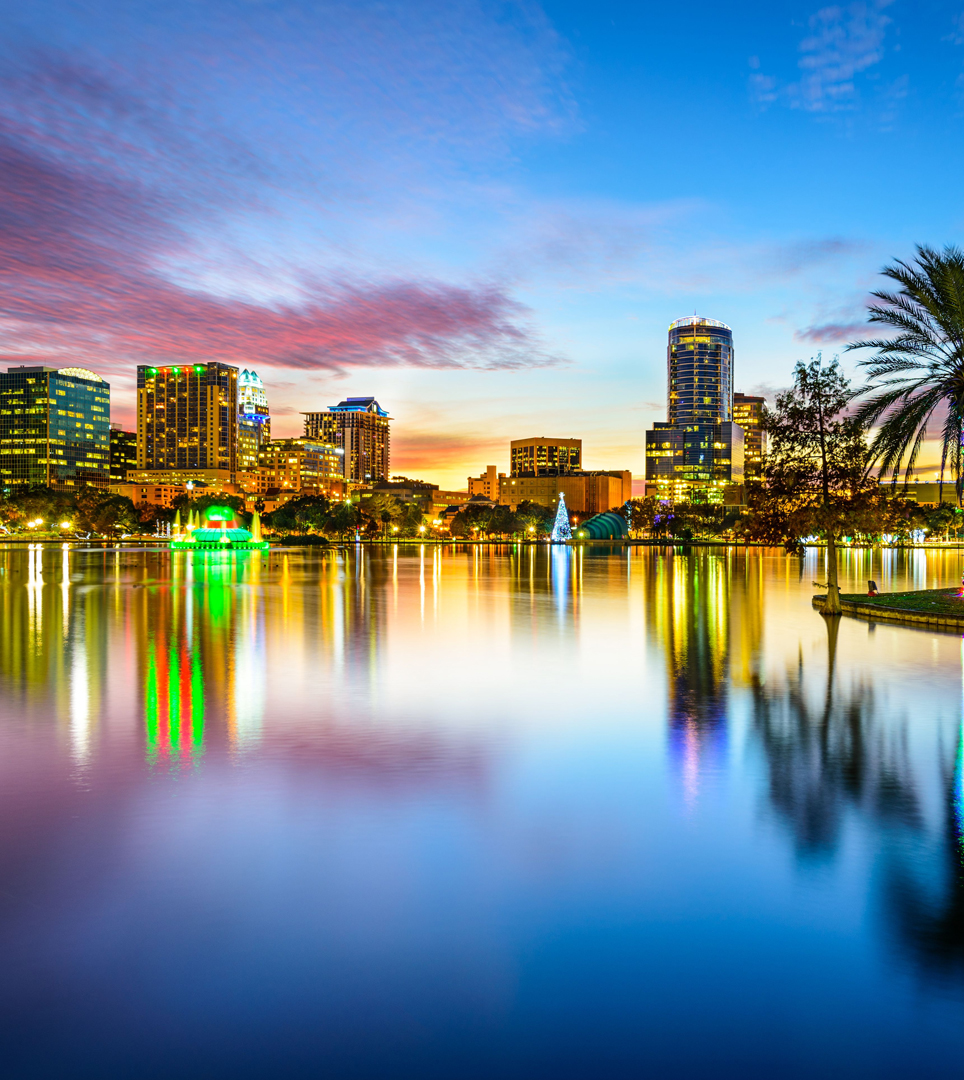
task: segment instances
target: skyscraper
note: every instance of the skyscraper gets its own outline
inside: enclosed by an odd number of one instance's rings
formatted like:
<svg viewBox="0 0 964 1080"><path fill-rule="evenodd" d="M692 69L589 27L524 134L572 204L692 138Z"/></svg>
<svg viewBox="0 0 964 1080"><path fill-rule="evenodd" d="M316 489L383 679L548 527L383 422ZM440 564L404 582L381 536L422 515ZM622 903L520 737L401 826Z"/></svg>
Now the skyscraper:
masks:
<svg viewBox="0 0 964 1080"><path fill-rule="evenodd" d="M733 341L731 328L721 322L691 315L670 324L667 352L667 422L655 424L646 435L646 468L647 490L675 500L720 501L726 485L743 482L743 437L741 428L733 422Z"/></svg>
<svg viewBox="0 0 964 1080"><path fill-rule="evenodd" d="M110 387L100 376L87 369L71 367L60 369L37 366L10 368L0 375L0 486L10 490L38 485L65 491L86 484L105 488L109 482Z"/></svg>
<svg viewBox="0 0 964 1080"><path fill-rule="evenodd" d="M238 379L238 470L242 472L252 471L259 467L259 453L270 436L270 418L267 398L262 381L254 370L243 369Z"/></svg>
<svg viewBox="0 0 964 1080"><path fill-rule="evenodd" d="M137 470L171 470L212 473L233 482L237 469L238 432L238 369L221 363L211 363L180 367L139 366L137 370L138 425L137 430Z"/></svg>
<svg viewBox="0 0 964 1080"><path fill-rule="evenodd" d="M734 393L733 419L741 427L744 437L745 471L745 479L759 479L762 475L763 458L766 452L766 434L762 426L765 398L761 396L751 396L740 393Z"/></svg>
<svg viewBox="0 0 964 1080"><path fill-rule="evenodd" d="M373 397L350 397L325 411L305 413L305 438L330 444L344 451L344 478L355 483L370 483L389 479L390 453L390 416Z"/></svg>

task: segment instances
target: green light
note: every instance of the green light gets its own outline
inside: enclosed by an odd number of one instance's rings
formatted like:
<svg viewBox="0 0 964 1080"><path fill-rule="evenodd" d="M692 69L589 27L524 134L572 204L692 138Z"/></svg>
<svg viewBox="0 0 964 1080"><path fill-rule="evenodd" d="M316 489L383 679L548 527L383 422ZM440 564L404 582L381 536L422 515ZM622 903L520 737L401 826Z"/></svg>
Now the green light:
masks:
<svg viewBox="0 0 964 1080"><path fill-rule="evenodd" d="M149 372L151 376L156 376L157 372L157 368L149 368Z"/></svg>
<svg viewBox="0 0 964 1080"><path fill-rule="evenodd" d="M236 512L229 507L219 506L211 506L205 512L205 517L207 521L233 521L236 516Z"/></svg>
<svg viewBox="0 0 964 1080"><path fill-rule="evenodd" d="M148 760L151 764L156 759L158 740L158 697L157 672L153 641L149 646L147 670L147 681L145 695L145 719L146 747Z"/></svg>
<svg viewBox="0 0 964 1080"><path fill-rule="evenodd" d="M199 650L195 649L192 659L191 686L191 722L192 750L195 757L199 756L203 750L204 726L204 711L203 678Z"/></svg>
<svg viewBox="0 0 964 1080"><path fill-rule="evenodd" d="M178 367L174 367L170 370L176 375L180 373L180 369Z"/></svg>
<svg viewBox="0 0 964 1080"><path fill-rule="evenodd" d="M168 690L169 702L168 714L169 718L169 738L172 756L176 755L179 749L180 741L180 665L176 645L172 642L170 653L169 682Z"/></svg>

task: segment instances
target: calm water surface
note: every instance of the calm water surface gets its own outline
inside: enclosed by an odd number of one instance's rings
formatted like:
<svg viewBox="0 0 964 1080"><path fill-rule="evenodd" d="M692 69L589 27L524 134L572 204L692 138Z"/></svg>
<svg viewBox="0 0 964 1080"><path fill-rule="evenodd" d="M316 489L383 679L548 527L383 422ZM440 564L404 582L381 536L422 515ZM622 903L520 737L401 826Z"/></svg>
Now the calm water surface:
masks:
<svg viewBox="0 0 964 1080"><path fill-rule="evenodd" d="M959 637L845 619L829 624L809 606L819 560L758 551L399 549L221 554L0 548L0 1056L4 1077L859 1077L956 1075L964 1052L964 783L962 779L962 642ZM926 587L959 582L964 554L846 552L844 574L855 583Z"/></svg>

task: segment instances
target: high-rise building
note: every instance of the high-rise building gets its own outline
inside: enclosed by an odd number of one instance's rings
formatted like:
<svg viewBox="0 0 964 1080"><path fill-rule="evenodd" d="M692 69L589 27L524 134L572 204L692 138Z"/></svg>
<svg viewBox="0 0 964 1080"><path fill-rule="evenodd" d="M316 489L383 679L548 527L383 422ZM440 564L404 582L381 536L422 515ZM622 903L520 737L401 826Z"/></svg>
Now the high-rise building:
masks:
<svg viewBox="0 0 964 1080"><path fill-rule="evenodd" d="M233 482L237 469L238 433L238 368L225 364L213 362L199 365L161 367L137 366L138 427L137 432L137 468L148 471L173 470Z"/></svg>
<svg viewBox="0 0 964 1080"><path fill-rule="evenodd" d="M510 477L563 476L581 469L582 440L578 439L563 439L540 437L510 441Z"/></svg>
<svg viewBox="0 0 964 1080"><path fill-rule="evenodd" d="M254 370L243 369L238 378L238 440L237 467L240 472L247 472L259 468L259 452L270 437L270 418L267 398L262 381Z"/></svg>
<svg viewBox="0 0 964 1080"><path fill-rule="evenodd" d="M109 436L110 456L110 484L126 483L128 471L134 471L137 467L137 433L123 430L120 424L111 424Z"/></svg>
<svg viewBox="0 0 964 1080"><path fill-rule="evenodd" d="M766 433L762 426L765 398L761 396L752 396L734 392L733 419L743 429L744 441L744 474L746 479L758 479L762 477L763 459L766 452Z"/></svg>
<svg viewBox="0 0 964 1080"><path fill-rule="evenodd" d="M12 489L41 485L61 490L87 485L107 488L109 481L110 387L102 378L90 370L75 367L61 368L36 366L10 368L0 375L0 488Z"/></svg>
<svg viewBox="0 0 964 1080"><path fill-rule="evenodd" d="M305 413L305 438L333 445L344 451L344 477L351 482L364 484L389 479L390 453L390 416L373 397L350 397L325 411Z"/></svg>
<svg viewBox="0 0 964 1080"><path fill-rule="evenodd" d="M733 394L732 383L734 356L732 330L720 321L691 316L676 321L670 325L667 353L667 422L655 424L646 435L646 469L647 491L673 500L721 501L725 487L743 480L743 432L733 421Z"/></svg>

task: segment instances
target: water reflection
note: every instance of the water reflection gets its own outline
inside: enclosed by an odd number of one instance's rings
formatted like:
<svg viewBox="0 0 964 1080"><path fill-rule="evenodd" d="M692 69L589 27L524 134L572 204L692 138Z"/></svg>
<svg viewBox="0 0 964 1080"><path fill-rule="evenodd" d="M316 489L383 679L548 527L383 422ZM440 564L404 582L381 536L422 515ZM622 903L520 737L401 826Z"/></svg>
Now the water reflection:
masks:
<svg viewBox="0 0 964 1080"><path fill-rule="evenodd" d="M247 1063L254 1038L275 1062L324 1060L336 1041L358 1075L566 1075L568 1061L591 1062L579 1075L750 1075L763 1045L774 1076L887 1070L910 1052L930 1067L956 1060L964 986L964 755L962 643L953 637L817 616L808 600L821 555L718 549L471 547L399 546L219 553L0 547L0 877L10 888L0 895L0 1048L28 1045L12 1016L37 1016L37 1038L22 1053L44 1062L49 1032L71 1030L93 1060L123 1037L139 1062L149 1046L170 1076L184 1063L169 1031L189 1031L196 1075L264 1075ZM845 588L874 576L884 587L957 581L957 554L844 552ZM842 1029L830 1057L805 1056L835 1023ZM914 1037L917 994L930 1014L927 1038Z"/></svg>
<svg viewBox="0 0 964 1080"><path fill-rule="evenodd" d="M782 678L753 684L753 727L769 768L768 796L780 819L790 830L800 858L839 859L849 817L876 824L882 855L881 906L902 947L927 970L964 973L964 833L961 814L964 720L957 720L957 740L938 741L924 760L913 758L909 717L884 710L872 685L861 679L838 686L838 645L842 616L820 616L826 627L827 658L816 672L808 671L801 652L796 669ZM911 576L918 573L917 559L911 559Z"/></svg>

